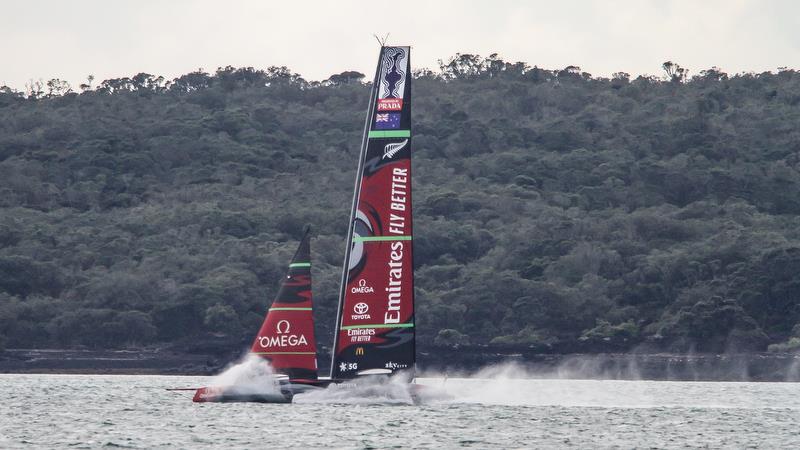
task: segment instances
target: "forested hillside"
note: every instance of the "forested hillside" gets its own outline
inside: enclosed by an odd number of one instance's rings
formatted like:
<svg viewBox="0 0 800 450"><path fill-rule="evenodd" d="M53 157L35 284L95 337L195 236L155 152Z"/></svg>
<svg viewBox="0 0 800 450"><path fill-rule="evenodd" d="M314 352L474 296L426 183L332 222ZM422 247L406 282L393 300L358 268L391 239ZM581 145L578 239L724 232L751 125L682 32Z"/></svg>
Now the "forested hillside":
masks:
<svg viewBox="0 0 800 450"><path fill-rule="evenodd" d="M727 75L715 67L690 78L675 64L665 64L666 77L593 77L574 66L554 71L459 54L435 71L419 70L413 86L415 247L419 337L422 345L488 345L560 349L632 349L642 345L669 351L788 350L800 347L800 92L800 72ZM213 74L198 71L170 81L146 74L81 86L75 94L64 82L32 83L26 95L6 88L0 92L0 347L124 347L166 343L215 333L246 338L256 331L305 224L313 226L312 254L318 341L330 342L354 176L370 87L357 72L345 72L322 82L307 82L284 67L263 70L224 68Z"/></svg>

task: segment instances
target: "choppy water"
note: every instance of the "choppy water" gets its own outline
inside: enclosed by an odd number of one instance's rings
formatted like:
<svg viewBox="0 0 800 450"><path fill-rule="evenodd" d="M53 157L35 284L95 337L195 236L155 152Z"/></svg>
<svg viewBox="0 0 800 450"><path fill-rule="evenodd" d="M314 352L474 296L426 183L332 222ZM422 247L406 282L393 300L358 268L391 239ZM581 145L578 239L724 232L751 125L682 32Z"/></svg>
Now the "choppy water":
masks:
<svg viewBox="0 0 800 450"><path fill-rule="evenodd" d="M419 379L420 383L445 387L455 400L418 406L406 404L381 404L379 398L304 398L300 404L192 404L190 392L166 392L164 388L203 385L210 380L204 377L43 375L0 375L0 448L227 448L449 448L462 446L475 448L634 447L726 447L797 448L800 444L800 384L500 379Z"/></svg>

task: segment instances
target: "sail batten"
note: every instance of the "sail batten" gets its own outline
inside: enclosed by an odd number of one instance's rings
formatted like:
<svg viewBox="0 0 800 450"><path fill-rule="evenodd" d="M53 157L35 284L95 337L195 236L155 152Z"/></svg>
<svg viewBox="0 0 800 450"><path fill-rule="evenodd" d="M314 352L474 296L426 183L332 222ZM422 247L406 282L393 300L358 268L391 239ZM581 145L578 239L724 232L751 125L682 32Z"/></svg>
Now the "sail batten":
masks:
<svg viewBox="0 0 800 450"><path fill-rule="evenodd" d="M369 138L380 138L411 137L410 130L397 130L395 131L370 131L368 135Z"/></svg>
<svg viewBox="0 0 800 450"><path fill-rule="evenodd" d="M411 87L409 47L382 47L370 101L360 155L349 228L337 317L331 373L333 379L345 379L368 373L413 370L415 361L412 206L411 201Z"/></svg>
<svg viewBox="0 0 800 450"><path fill-rule="evenodd" d="M356 236L352 238L352 242L372 242L391 241L408 240L412 240L412 236L388 236L385 235L381 236Z"/></svg>
<svg viewBox="0 0 800 450"><path fill-rule="evenodd" d="M414 323L402 323L400 324L377 324L357 325L343 326L339 329L344 330L356 329L369 328L409 328L414 327Z"/></svg>

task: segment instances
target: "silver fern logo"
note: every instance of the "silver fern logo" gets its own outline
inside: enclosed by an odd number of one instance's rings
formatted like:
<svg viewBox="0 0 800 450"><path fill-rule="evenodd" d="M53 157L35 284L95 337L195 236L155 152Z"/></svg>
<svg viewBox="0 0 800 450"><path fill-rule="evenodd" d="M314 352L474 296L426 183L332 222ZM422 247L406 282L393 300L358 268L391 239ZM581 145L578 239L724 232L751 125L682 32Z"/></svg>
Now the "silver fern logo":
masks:
<svg viewBox="0 0 800 450"><path fill-rule="evenodd" d="M408 142L408 139L406 139L402 142L396 143L391 143L387 144L384 148L384 153L382 159L391 158L398 152L404 148Z"/></svg>

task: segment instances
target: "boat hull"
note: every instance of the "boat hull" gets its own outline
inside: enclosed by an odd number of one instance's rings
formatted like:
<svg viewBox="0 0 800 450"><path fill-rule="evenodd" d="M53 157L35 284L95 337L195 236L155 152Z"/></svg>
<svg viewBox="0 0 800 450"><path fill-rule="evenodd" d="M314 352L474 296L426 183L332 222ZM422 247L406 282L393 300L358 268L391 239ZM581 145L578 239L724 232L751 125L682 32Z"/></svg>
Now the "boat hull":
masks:
<svg viewBox="0 0 800 450"><path fill-rule="evenodd" d="M343 387L351 386L356 390L359 386L351 380L309 380L300 383L296 382L280 382L280 392L260 393L238 391L235 387L215 386L198 388L195 392L192 402L201 403L232 403L241 402L264 403L291 403L295 395L323 389L333 384ZM410 383L409 388L410 397L414 404L419 404L429 401L438 401L452 398L440 390L428 386ZM357 390L360 395L364 394L364 390Z"/></svg>
<svg viewBox="0 0 800 450"><path fill-rule="evenodd" d="M222 403L245 402L268 403L291 403L292 399L294 395L324 388L331 382L329 381L321 381L309 380L302 382L279 382L279 391L262 393L256 392L246 392L231 386L217 386L201 387L196 390L193 398L193 402L200 403Z"/></svg>

